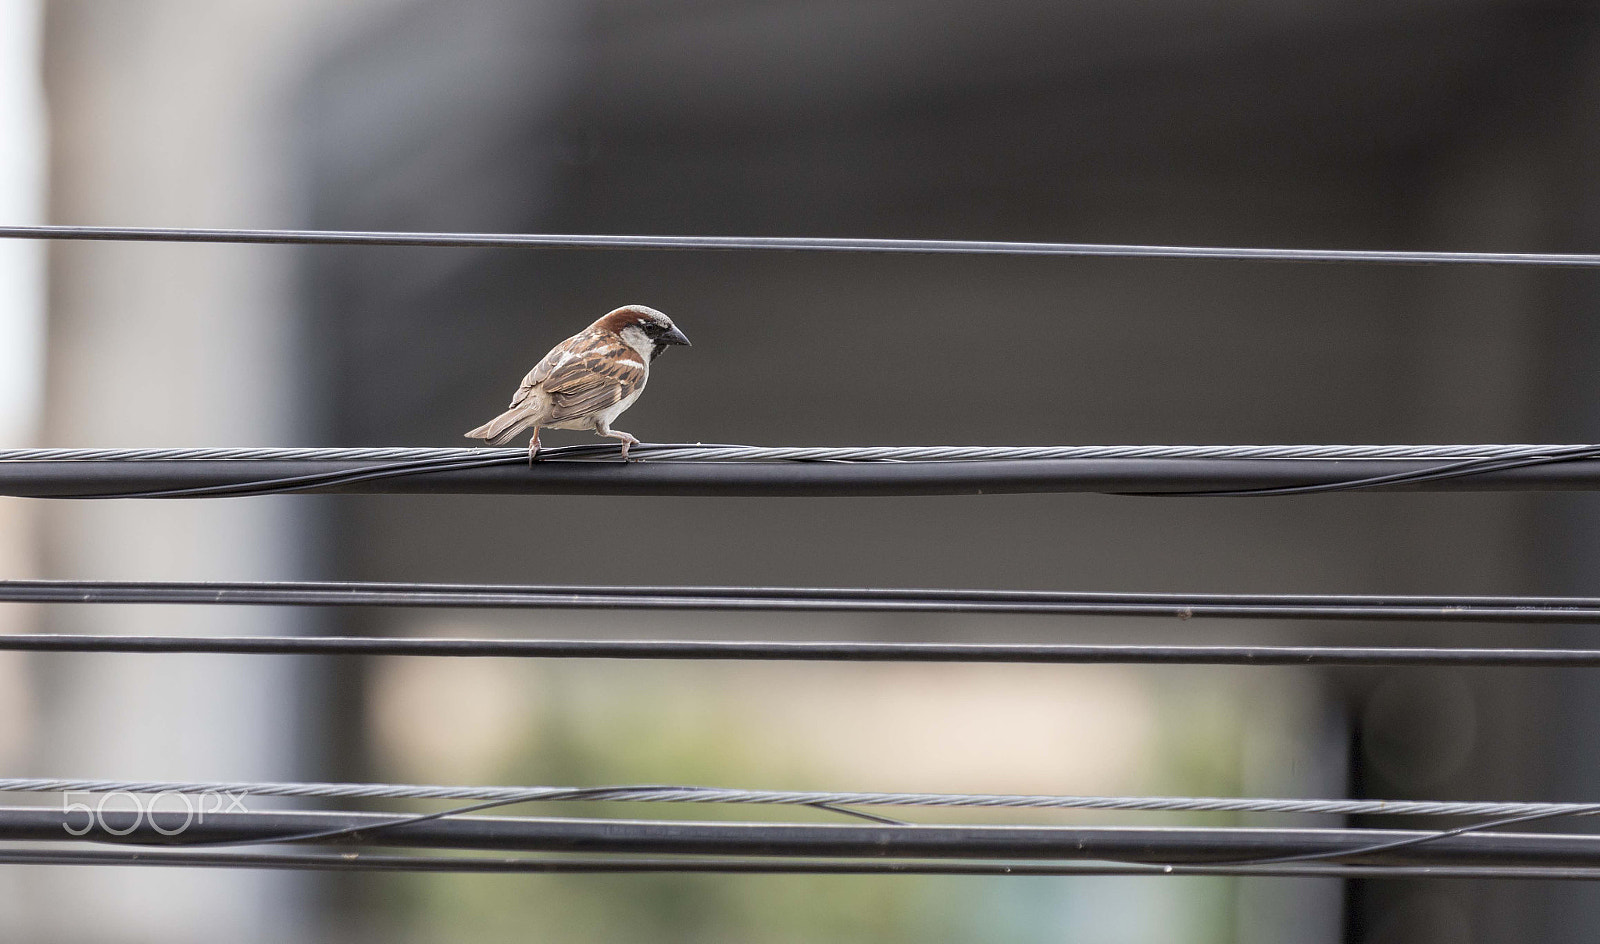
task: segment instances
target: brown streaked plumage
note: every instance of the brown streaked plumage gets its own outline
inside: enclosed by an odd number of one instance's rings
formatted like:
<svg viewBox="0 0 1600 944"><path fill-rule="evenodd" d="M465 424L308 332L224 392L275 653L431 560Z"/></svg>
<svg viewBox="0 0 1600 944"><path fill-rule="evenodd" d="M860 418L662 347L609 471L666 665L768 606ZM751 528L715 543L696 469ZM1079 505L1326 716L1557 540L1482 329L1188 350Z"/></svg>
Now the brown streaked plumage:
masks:
<svg viewBox="0 0 1600 944"><path fill-rule="evenodd" d="M464 435L501 446L526 430L533 430L529 445L530 464L539 449L539 429L592 429L603 436L622 440L622 459L638 440L629 434L611 429L609 425L639 397L647 381L649 365L669 345L690 343L665 314L645 306L629 305L614 310L551 350L524 378L506 412Z"/></svg>

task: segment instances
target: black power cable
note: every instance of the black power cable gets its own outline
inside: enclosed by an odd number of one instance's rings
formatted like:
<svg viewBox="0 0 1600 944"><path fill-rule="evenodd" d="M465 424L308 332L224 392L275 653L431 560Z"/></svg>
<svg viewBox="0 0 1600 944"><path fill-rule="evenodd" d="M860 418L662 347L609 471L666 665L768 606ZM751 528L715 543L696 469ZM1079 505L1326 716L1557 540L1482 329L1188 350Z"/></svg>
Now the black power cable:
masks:
<svg viewBox="0 0 1600 944"><path fill-rule="evenodd" d="M392 582L293 581L160 582L156 581L0 580L0 601L42 603L351 606L535 609L576 609L990 613L1179 618L1310 619L1465 622L1600 623L1600 597L1437 595L1263 594L989 590L981 589L491 584Z"/></svg>
<svg viewBox="0 0 1600 944"><path fill-rule="evenodd" d="M89 820L87 832L68 810L33 808L0 808L0 840L109 842L144 845L250 845L266 843L327 843L489 851L804 857L1067 860L1108 860L1163 865L1265 865L1313 855L1372 865L1472 865L1600 868L1600 835L1482 832L1491 822L1449 831L1219 827L1148 827L814 824L459 816L464 808L414 816L373 813L287 812L221 812L198 818L186 812L103 810Z"/></svg>
<svg viewBox="0 0 1600 944"><path fill-rule="evenodd" d="M667 461L597 462L595 447L566 447L529 466L524 456L495 452L480 458L420 453L418 458L383 462L304 458L213 461L201 459L127 460L8 459L0 463L0 494L22 497L93 499L240 497L305 492L821 497L1012 494L1086 492L1129 495L1191 497L1287 495L1334 491L1406 489L1445 490L1600 489L1600 445L1551 448L1534 454L1442 462L1434 460L1215 458L1048 458L952 461ZM652 451L686 447L648 444L634 450L646 460Z"/></svg>
<svg viewBox="0 0 1600 944"><path fill-rule="evenodd" d="M520 639L433 637L201 636L151 636L55 634L0 634L0 651L183 654L408 656L655 660L1086 664L1337 666L1414 666L1572 668L1600 666L1600 650L1531 648L1268 646L905 643L776 641Z"/></svg>
<svg viewBox="0 0 1600 944"><path fill-rule="evenodd" d="M624 856L509 857L325 853L179 852L138 850L0 849L0 864L45 865L98 865L346 871L546 874L625 874L674 873L764 875L940 875L963 876L1260 876L1334 878L1511 879L1592 881L1600 878L1600 868L1524 866L1227 866L1049 863L1027 862L960 862L791 859L787 860L692 857L651 858Z"/></svg>

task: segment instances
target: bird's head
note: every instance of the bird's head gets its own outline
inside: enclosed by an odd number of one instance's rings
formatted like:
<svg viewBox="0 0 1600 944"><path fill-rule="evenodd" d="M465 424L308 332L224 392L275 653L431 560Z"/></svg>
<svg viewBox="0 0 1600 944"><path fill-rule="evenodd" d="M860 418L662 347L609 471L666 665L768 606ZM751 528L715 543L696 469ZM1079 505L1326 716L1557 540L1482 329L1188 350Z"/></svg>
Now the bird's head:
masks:
<svg viewBox="0 0 1600 944"><path fill-rule="evenodd" d="M614 310L596 321L593 327L613 332L648 360L652 360L670 345L690 345L687 338L664 313L642 305L629 305Z"/></svg>

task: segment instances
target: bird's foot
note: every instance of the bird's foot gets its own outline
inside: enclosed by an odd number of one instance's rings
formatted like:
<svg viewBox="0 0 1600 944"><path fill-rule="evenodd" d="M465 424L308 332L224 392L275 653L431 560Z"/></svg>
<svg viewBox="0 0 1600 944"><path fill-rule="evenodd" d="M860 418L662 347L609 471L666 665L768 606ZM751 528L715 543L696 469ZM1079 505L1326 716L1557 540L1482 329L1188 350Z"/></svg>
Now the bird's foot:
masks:
<svg viewBox="0 0 1600 944"><path fill-rule="evenodd" d="M621 461L625 462L629 461L629 451L631 446L639 444L639 440L630 434L610 429L608 425L601 423L596 426L595 430L600 436L620 440L622 444L620 452Z"/></svg>

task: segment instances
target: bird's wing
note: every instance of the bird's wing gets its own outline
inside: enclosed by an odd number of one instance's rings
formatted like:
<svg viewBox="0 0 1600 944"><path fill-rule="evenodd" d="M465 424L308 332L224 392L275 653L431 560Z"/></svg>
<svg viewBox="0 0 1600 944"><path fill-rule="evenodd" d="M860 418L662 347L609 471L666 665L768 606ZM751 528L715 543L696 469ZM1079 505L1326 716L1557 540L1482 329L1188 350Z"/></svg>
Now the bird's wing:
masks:
<svg viewBox="0 0 1600 944"><path fill-rule="evenodd" d="M513 410L527 403L534 389L542 384L559 368L580 359L583 348L592 344L593 338L586 332L569 338L549 351L522 380L508 407Z"/></svg>
<svg viewBox="0 0 1600 944"><path fill-rule="evenodd" d="M541 386L551 397L550 414L546 422L554 424L597 413L625 399L645 382L647 375L646 367L640 355L620 339L608 334L591 337L563 353L572 355L564 358L557 356L554 364L545 376L532 382ZM539 367L528 378L539 372Z"/></svg>

